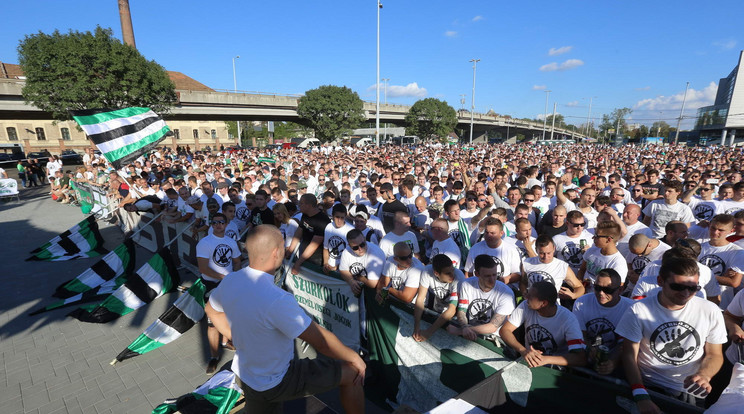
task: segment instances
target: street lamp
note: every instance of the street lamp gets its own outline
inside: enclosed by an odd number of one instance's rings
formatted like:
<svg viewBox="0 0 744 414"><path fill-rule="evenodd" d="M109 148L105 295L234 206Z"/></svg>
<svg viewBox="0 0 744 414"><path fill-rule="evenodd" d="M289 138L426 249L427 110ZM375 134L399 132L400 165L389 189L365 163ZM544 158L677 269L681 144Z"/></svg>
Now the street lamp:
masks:
<svg viewBox="0 0 744 414"><path fill-rule="evenodd" d="M689 88L689 82L687 82L682 105L679 118L678 119L674 142L675 146L678 142L679 130L685 107L687 93ZM722 144L724 144L723 141Z"/></svg>
<svg viewBox="0 0 744 414"><path fill-rule="evenodd" d="M595 96L591 97L590 96L589 111L588 109L587 126L585 136L590 136L592 130L591 127L591 114L593 98L597 97Z"/></svg>
<svg viewBox="0 0 744 414"><path fill-rule="evenodd" d="M551 90L545 90L546 94L545 108L544 117L544 122L542 136L542 140L544 141L545 140L546 128L547 117L548 105L548 100Z"/></svg>
<svg viewBox="0 0 744 414"><path fill-rule="evenodd" d="M473 83L471 99L471 109L470 132L469 141L472 146L473 139L473 127L474 119L473 121L474 109L474 100L475 88L476 66L480 59L472 59L468 62L473 62Z"/></svg>
<svg viewBox="0 0 744 414"><path fill-rule="evenodd" d="M375 133L376 141L376 145L380 147L379 127L380 129L380 115L379 117L380 109L380 10L383 7L380 0L377 0L377 48L376 71L376 128Z"/></svg>
<svg viewBox="0 0 744 414"><path fill-rule="evenodd" d="M383 78L381 79L384 83L384 104L387 105L387 84L390 79L388 78ZM384 139L387 140L387 122L385 122L384 129Z"/></svg>
<svg viewBox="0 0 744 414"><path fill-rule="evenodd" d="M239 54L232 59L233 68L234 88L234 93L238 94L237 93L236 71L236 69L235 60L240 58ZM238 119L237 123L238 143L238 145L242 145L241 134L240 126L240 122Z"/></svg>

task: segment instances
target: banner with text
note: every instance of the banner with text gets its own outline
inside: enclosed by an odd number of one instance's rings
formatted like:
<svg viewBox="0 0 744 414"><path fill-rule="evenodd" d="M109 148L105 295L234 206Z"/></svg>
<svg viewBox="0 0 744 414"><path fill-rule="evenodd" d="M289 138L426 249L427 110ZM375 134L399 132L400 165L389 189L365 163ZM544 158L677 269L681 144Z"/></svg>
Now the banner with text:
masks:
<svg viewBox="0 0 744 414"><path fill-rule="evenodd" d="M285 281L285 288L294 295L297 301L316 322L336 335L343 344L354 350L359 350L360 342L359 298L354 296L349 285L343 280L320 273L303 266L299 275L287 274Z"/></svg>
<svg viewBox="0 0 744 414"><path fill-rule="evenodd" d="M10 196L14 196L19 194L17 181L14 179L0 179L0 197Z"/></svg>

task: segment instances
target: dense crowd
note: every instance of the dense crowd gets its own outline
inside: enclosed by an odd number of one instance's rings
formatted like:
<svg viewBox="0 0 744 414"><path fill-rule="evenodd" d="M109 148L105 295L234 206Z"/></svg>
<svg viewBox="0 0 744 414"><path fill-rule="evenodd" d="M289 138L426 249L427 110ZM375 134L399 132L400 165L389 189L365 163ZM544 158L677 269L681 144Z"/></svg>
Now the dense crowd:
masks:
<svg viewBox="0 0 744 414"><path fill-rule="evenodd" d="M245 229L269 223L281 230L286 258L297 251L293 274L306 262L341 275L355 294L371 288L380 302L392 297L415 306L415 340L425 341L440 327L469 339L492 334L521 355L529 366L589 366L600 374L626 378L642 412L656 412L646 390L652 389L701 407L714 386L713 376L730 374L732 365L744 359L739 353L744 341L744 294L740 293L744 268L744 192L741 149L719 147L560 145L478 145L468 148L435 144L412 147L317 147L309 149L191 151L187 148L161 148L117 171L91 151L86 151L83 167L68 171L53 158L46 167L53 197L62 203L71 202L70 179L105 186L125 211L162 211L165 221L191 223L201 238L197 252L202 279L216 286L229 273L239 268L239 244ZM217 365L219 332L210 330L211 370ZM426 308L440 316L424 329L421 319ZM214 252L227 244L230 251Z"/></svg>

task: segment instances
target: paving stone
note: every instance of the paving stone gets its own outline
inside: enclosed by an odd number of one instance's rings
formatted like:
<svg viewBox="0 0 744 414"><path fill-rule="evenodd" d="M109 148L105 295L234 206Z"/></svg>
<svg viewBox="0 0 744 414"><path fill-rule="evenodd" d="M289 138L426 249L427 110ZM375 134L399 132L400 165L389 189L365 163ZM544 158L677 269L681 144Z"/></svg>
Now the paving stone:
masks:
<svg viewBox="0 0 744 414"><path fill-rule="evenodd" d="M28 412L36 409L50 402L49 394L47 388L44 384L30 385L24 386L22 383L21 388L21 393L23 400L24 411Z"/></svg>
<svg viewBox="0 0 744 414"><path fill-rule="evenodd" d="M96 386L83 392L78 394L77 397L81 407L84 411L87 408L104 399L104 396L100 389Z"/></svg>

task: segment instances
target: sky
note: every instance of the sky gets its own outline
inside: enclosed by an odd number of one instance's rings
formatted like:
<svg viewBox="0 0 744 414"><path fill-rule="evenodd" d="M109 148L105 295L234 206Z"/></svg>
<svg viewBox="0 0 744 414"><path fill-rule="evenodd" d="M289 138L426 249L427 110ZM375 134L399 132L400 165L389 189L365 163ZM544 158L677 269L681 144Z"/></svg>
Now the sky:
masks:
<svg viewBox="0 0 744 414"><path fill-rule="evenodd" d="M550 90L548 112L552 112L553 103L569 124L585 124L592 99L592 120L623 106L634 110L626 121L650 125L659 118L674 126L680 113L686 82L690 82L682 129L691 128L697 107L713 104L719 79L727 76L736 65L744 43L744 34L726 18L744 12L742 0L720 0L709 6L699 1L526 1L516 2L496 1L385 0L380 11L381 78L389 78L386 102L411 105L418 99L432 97L444 100L457 109L471 106L473 71L471 59L479 59L476 70L475 111L541 119L545 110L546 90ZM215 89L233 89L233 57L236 64L237 90L296 95L325 84L349 86L365 101L375 101L377 0L263 1L130 0L137 49L148 59L154 60L169 70L181 72ZM117 0L24 0L4 3L0 33L0 62L18 63L17 46L24 36L39 32L93 31L97 25L111 29L121 39Z"/></svg>

